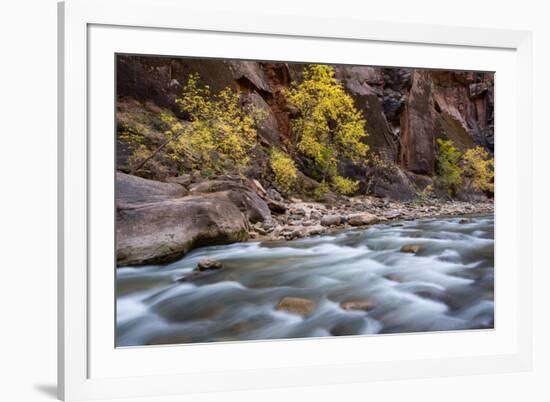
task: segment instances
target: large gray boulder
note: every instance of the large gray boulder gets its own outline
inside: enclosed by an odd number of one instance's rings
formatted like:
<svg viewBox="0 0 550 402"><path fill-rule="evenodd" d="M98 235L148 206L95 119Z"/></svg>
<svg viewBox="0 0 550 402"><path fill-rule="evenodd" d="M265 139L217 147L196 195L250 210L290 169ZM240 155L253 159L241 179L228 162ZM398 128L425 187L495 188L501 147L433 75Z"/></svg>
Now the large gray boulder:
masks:
<svg viewBox="0 0 550 402"><path fill-rule="evenodd" d="M246 180L240 182L229 180L207 180L190 187L191 194L218 193L230 199L248 219L252 223L267 221L271 220L271 214L270 209L266 202L257 194L254 185Z"/></svg>
<svg viewBox="0 0 550 402"><path fill-rule="evenodd" d="M116 172L116 198L117 206L123 206L129 204L135 204L161 201L185 196L187 192L184 187L176 183L167 183L145 179L140 177L127 174L120 172Z"/></svg>
<svg viewBox="0 0 550 402"><path fill-rule="evenodd" d="M136 265L171 262L180 258L192 249L201 246L245 241L248 237L248 226L247 219L235 205L227 197L214 194L205 194L198 196L191 196L125 207L117 209L116 244L117 266Z"/></svg>
<svg viewBox="0 0 550 402"><path fill-rule="evenodd" d="M219 180L207 180L191 186L189 192L182 186L176 183L165 183L116 172L116 198L117 216L116 239L117 265L138 265L156 263L164 263L176 260L194 248L207 245L222 244L248 240L249 222L271 221L271 213L267 203L256 193L248 180L244 179L225 177Z"/></svg>

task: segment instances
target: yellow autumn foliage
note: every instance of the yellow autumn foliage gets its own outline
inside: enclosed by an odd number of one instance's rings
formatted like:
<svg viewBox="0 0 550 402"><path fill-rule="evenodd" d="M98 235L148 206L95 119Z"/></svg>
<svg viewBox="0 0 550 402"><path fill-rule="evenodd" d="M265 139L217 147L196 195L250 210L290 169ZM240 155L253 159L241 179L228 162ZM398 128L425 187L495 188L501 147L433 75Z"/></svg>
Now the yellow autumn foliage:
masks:
<svg viewBox="0 0 550 402"><path fill-rule="evenodd" d="M289 192L294 188L297 178L297 169L292 159L285 153L275 148L272 148L270 156L270 165L275 177L277 185L282 191Z"/></svg>
<svg viewBox="0 0 550 402"><path fill-rule="evenodd" d="M337 166L339 157L349 158L356 163L366 158L369 147L362 141L368 136L365 129L366 122L361 112L355 108L353 100L346 92L343 86L335 80L333 67L325 65L310 65L304 70L303 81L299 84L293 83L284 93L288 100L299 112L299 116L291 121L293 132L297 134L297 150L303 155L313 161L322 179L336 175Z"/></svg>
<svg viewBox="0 0 550 402"><path fill-rule="evenodd" d="M182 111L189 115L188 122L183 122L172 115L164 114L161 119L169 126L166 135L173 138L171 155L174 159L187 158L198 168L205 169L223 169L228 162L241 171L249 164L249 157L257 138L256 126L263 118L262 112L253 107L243 108L239 101L239 95L228 87L217 93L213 94L208 86L199 86L200 75L196 74L191 74L183 88L181 96L176 101Z"/></svg>
<svg viewBox="0 0 550 402"><path fill-rule="evenodd" d="M356 193L359 189L359 182L342 176L334 176L332 180L332 184L334 191L340 194L345 195L352 195Z"/></svg>
<svg viewBox="0 0 550 402"><path fill-rule="evenodd" d="M478 146L467 150L463 156L463 176L464 176L467 188L476 191L485 191L494 192L494 159L490 157L487 151L483 148Z"/></svg>
<svg viewBox="0 0 550 402"><path fill-rule="evenodd" d="M447 191L448 195L452 196L456 195L458 188L462 181L461 173L461 169L459 165L459 161L461 157L461 153L455 148L452 140L437 139L437 143L439 144L439 150L436 157L437 167L437 171L436 182L438 186Z"/></svg>

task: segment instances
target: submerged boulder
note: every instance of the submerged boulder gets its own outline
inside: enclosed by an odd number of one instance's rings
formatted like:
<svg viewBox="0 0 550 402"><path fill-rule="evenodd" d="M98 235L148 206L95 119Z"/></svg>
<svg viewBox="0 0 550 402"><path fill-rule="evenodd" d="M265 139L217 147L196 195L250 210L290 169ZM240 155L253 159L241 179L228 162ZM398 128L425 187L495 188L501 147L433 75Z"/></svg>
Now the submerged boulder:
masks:
<svg viewBox="0 0 550 402"><path fill-rule="evenodd" d="M316 306L315 302L311 300L305 298L295 297L283 297L280 301L275 308L276 310L280 310L299 315L306 316L310 314L315 310Z"/></svg>
<svg viewBox="0 0 550 402"><path fill-rule="evenodd" d="M197 270L202 271L217 270L223 268L223 264L219 261L207 258L200 260L197 265Z"/></svg>
<svg viewBox="0 0 550 402"><path fill-rule="evenodd" d="M415 253L415 254L419 251L421 247L418 245L405 245L401 247L400 251L406 253Z"/></svg>
<svg viewBox="0 0 550 402"><path fill-rule="evenodd" d="M340 308L347 311L364 311L366 312L372 310L375 306L375 305L371 300L367 299L359 299L355 300L351 300L340 303Z"/></svg>

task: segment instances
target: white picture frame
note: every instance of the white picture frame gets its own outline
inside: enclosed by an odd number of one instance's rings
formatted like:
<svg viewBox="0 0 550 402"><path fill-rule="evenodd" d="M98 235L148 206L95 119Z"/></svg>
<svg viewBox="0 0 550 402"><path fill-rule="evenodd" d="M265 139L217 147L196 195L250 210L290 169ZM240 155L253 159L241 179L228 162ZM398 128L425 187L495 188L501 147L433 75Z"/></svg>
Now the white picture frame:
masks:
<svg viewBox="0 0 550 402"><path fill-rule="evenodd" d="M530 32L430 25L372 22L359 19L329 20L292 15L214 14L197 6L191 9L179 0L69 0L59 4L59 302L58 384L59 398L66 400L157 396L184 393L295 386L480 373L494 373L529 370L532 362L531 309L532 264L531 157L532 36ZM496 66L496 128L497 214L496 269L503 273L496 288L496 330L484 333L453 333L238 343L234 345L154 347L121 352L115 350L111 323L101 323L110 313L115 298L96 298L97 293L112 294L112 272L93 269L103 257L109 262L109 254L101 254L101 247L108 249L113 224L102 211L101 205L113 206L113 185L107 180L98 180L110 174L112 165L97 162L111 158L97 152L100 146L108 146L113 128L105 138L97 133L113 124L109 118L114 100L109 57L123 51L150 54L178 55L178 38L191 37L203 45L189 54L182 50L182 55L277 59L305 61L359 62L366 59L354 55L354 48L369 49L374 64L410 66L415 57L423 56L421 67L487 69ZM375 354L390 347L402 352L386 360ZM182 355L199 367L193 371L181 367ZM145 366L156 367L163 361L164 371L144 370ZM334 52L317 57L321 45ZM445 350L450 341L455 346L451 354ZM370 350L369 357L351 351ZM262 365L254 360L253 356L262 356ZM311 49L304 49L304 40L311 44ZM389 53L382 48L391 48L400 50ZM211 356L223 356L217 362ZM506 233L499 238L498 229Z"/></svg>

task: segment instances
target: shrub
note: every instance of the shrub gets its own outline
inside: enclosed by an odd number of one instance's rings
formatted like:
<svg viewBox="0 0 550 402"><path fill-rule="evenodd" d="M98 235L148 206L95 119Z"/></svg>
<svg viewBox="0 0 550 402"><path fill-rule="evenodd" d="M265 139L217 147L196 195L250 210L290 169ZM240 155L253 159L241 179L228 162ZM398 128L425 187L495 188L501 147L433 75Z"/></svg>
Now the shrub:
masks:
<svg viewBox="0 0 550 402"><path fill-rule="evenodd" d="M448 195L452 197L457 194L458 187L462 181L461 176L461 169L458 163L461 156L460 152L455 148L451 140L436 139L439 146L439 151L436 158L437 166L437 173L436 182L439 187L447 191Z"/></svg>
<svg viewBox="0 0 550 402"><path fill-rule="evenodd" d="M338 193L344 195L352 195L356 193L359 189L359 181L355 181L345 177L339 176L335 176L332 181L332 185L334 190Z"/></svg>
<svg viewBox="0 0 550 402"><path fill-rule="evenodd" d="M463 156L463 174L467 188L476 191L487 191L493 193L494 191L494 159L490 158L488 152L480 146L466 150Z"/></svg>
<svg viewBox="0 0 550 402"><path fill-rule="evenodd" d="M255 127L263 118L262 112L252 106L245 109L241 107L238 94L228 87L216 94L211 93L209 86L199 86L198 82L200 78L198 74L191 74L186 84L183 88L181 96L176 101L182 111L188 115L188 122L182 122L172 115L164 114L161 119L169 126L166 134L171 144L172 158L186 158L191 161L194 167L203 169L208 168L216 170L222 170L230 163L240 171L249 164L249 155L256 142L257 133Z"/></svg>
<svg viewBox="0 0 550 402"><path fill-rule="evenodd" d="M313 195L315 200L322 201L324 196L328 193L330 192L330 188L329 184L325 181L322 181L319 186L315 189Z"/></svg>
<svg viewBox="0 0 550 402"><path fill-rule="evenodd" d="M353 100L345 91L342 85L335 80L333 67L324 65L311 65L304 70L303 81L299 84L294 83L284 92L289 102L298 110L299 114L292 122L292 129L297 135L297 150L306 157L312 160L322 180L336 174L338 157L345 157L350 159L355 163L366 157L369 147L361 141L367 136L365 129L366 122L361 112L355 108Z"/></svg>
<svg viewBox="0 0 550 402"><path fill-rule="evenodd" d="M292 159L285 153L275 148L272 148L270 156L270 165L275 177L277 185L282 191L289 192L294 188L297 178L297 169Z"/></svg>

